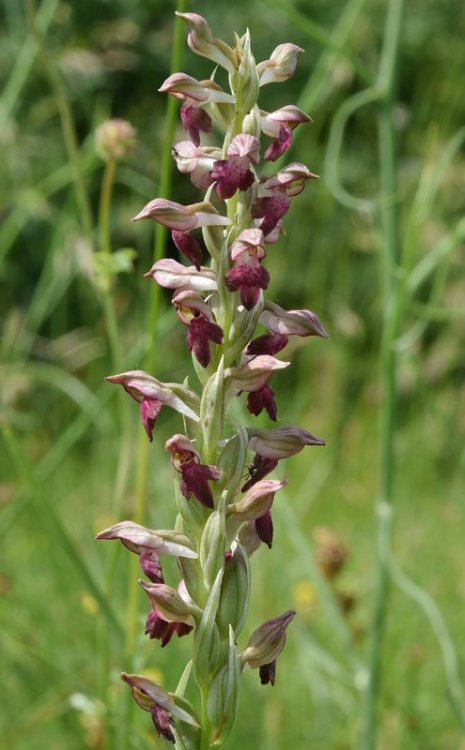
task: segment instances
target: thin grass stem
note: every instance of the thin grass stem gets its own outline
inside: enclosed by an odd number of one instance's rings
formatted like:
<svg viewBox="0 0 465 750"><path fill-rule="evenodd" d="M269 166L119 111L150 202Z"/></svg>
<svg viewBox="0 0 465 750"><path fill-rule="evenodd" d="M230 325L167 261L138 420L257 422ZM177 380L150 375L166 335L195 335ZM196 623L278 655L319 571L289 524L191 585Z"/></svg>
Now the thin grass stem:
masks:
<svg viewBox="0 0 465 750"><path fill-rule="evenodd" d="M376 592L369 638L368 668L365 685L362 717L361 750L375 750L377 743L377 706L381 688L381 659L388 609L389 579L389 558L393 533L394 513L393 509L395 469L394 440L396 421L397 399L397 354L395 343L398 334L401 285L396 271L400 260L400 246L399 242L395 139L393 123L393 111L396 89L396 71L398 59L403 8L403 0L389 0L377 86L382 95L378 118L378 130L380 169L380 206L382 229L382 261L381 274L384 291L382 334L380 353L380 379L382 390L379 431L379 473L376 506L376 529L377 551Z"/></svg>

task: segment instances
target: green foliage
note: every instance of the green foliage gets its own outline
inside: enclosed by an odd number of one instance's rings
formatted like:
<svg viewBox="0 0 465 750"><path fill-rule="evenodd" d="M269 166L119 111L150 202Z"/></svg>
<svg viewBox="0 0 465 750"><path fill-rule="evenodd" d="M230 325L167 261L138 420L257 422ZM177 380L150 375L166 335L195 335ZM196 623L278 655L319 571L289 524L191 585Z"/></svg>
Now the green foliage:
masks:
<svg viewBox="0 0 465 750"><path fill-rule="evenodd" d="M141 365L150 341L139 339L151 282L141 277L152 263L152 228L131 225L130 218L158 193L166 98L155 91L169 73L174 4L160 0L79 2L3 0L0 39L0 138L3 168L0 175L0 349L2 450L0 454L0 575L3 682L1 690L0 747L105 750L121 747L122 699L119 671L130 671L123 634L128 594L126 558L93 542L94 532L134 513L135 451L140 429L134 409L125 415L112 387L101 383L119 359L127 370ZM327 439L327 447L296 456L288 464L294 491L279 493L273 509L279 556L262 549L252 592L252 626L295 605L297 625L279 662L276 687L261 688L256 673L247 674L234 738L238 747L272 750L302 747L349 750L359 735L361 673L374 586L374 498L377 473L377 414L381 400L377 369L383 293L380 270L379 181L375 103L359 93L374 84L387 4L376 0L212 3L202 0L189 10L205 15L218 36L250 27L259 60L285 39L306 48L294 79L265 91L269 110L293 100L312 115L314 124L296 132L289 160L304 161L323 178L297 199L286 223L287 234L268 253L273 300L286 307L310 307L322 318L331 340L289 345L295 365L275 378L281 413ZM404 262L396 271L404 285L398 355L397 481L395 555L400 566L434 598L455 641L462 637L463 565L461 520L463 453L463 199L465 105L461 83L465 60L463 3L414 0L406 4L398 62L399 100L394 109L398 166L396 201ZM380 705L379 750L457 750L463 740L443 667L444 641L439 645L419 604L396 587L391 596L383 656L384 688ZM94 129L108 116L128 119L139 131L136 154L117 168L110 217L113 255L97 255L102 282L114 311L95 294L95 253L100 248L97 222L103 165L93 151ZM148 460L149 526L169 526L168 499L174 488L162 449L166 437L179 429L178 416L163 412ZM182 638L176 654L143 638L144 592L137 599L138 666L170 689L177 683L188 650ZM160 297L153 375L163 381L188 368L183 331L167 313L168 297ZM324 577L319 544L311 529L330 527L351 552L336 579ZM134 715L130 750L157 746L143 715ZM349 113L338 153L336 112L355 94L362 107ZM198 191L175 174L171 196L185 203L198 201ZM331 194L335 180L365 205L343 208ZM183 69L200 79L206 75L208 62L186 52Z"/></svg>

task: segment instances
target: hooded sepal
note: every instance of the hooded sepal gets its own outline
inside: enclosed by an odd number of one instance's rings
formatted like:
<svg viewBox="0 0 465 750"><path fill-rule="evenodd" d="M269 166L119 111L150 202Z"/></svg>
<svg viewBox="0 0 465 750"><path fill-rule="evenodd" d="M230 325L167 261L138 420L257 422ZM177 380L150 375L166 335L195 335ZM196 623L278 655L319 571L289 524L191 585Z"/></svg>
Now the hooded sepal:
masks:
<svg viewBox="0 0 465 750"><path fill-rule="evenodd" d="M263 667L271 668L272 672L268 675L270 679L266 680L274 683L274 668L273 664L285 646L286 638L286 629L296 614L295 610L289 610L278 617L265 623L254 631L245 650L241 655L241 665L259 669Z"/></svg>
<svg viewBox="0 0 465 750"><path fill-rule="evenodd" d="M223 41L213 36L213 34L206 20L198 14L192 13L183 13L175 11L176 15L184 21L189 26L188 41L188 45L193 52L209 59L226 69L231 75L236 70L237 64L237 60L233 49Z"/></svg>
<svg viewBox="0 0 465 750"><path fill-rule="evenodd" d="M176 623L183 623L190 626L194 625L201 615L201 610L195 605L185 601L177 590L165 584L159 584L149 583L139 579L139 583L146 593L152 605L165 621Z"/></svg>
<svg viewBox="0 0 465 750"><path fill-rule="evenodd" d="M199 422L198 411L194 411L188 402L198 407L198 398L193 391L179 384L163 383L141 370L133 370L104 378L109 382L122 385L125 391L140 404L141 418L150 441L153 437L153 430L157 416L162 406L166 404L191 420Z"/></svg>
<svg viewBox="0 0 465 750"><path fill-rule="evenodd" d="M228 514L233 514L240 522L255 520L269 512L272 506L275 494L287 484L287 480L271 480L263 479L252 486L241 500L227 507Z"/></svg>
<svg viewBox="0 0 465 750"><path fill-rule="evenodd" d="M177 697L167 691L151 679L141 675L129 674L123 672L120 678L130 686L134 700L144 710L150 713L156 730L158 734L174 744L175 738L173 731L175 722L180 721L192 727L199 728L200 724L191 704L185 699L180 703Z"/></svg>
<svg viewBox="0 0 465 750"><path fill-rule="evenodd" d="M178 557L197 558L193 543L186 535L174 530L155 530L147 528L133 521L126 520L118 523L98 533L95 539L102 540L110 540L119 539L125 547L139 555L150 549L158 554L165 554Z"/></svg>
<svg viewBox="0 0 465 750"><path fill-rule="evenodd" d="M301 451L305 446L310 445L324 446L326 442L304 429L293 425L288 425L272 430L268 430L256 428L248 428L249 440L249 449L255 451L263 457L271 459L280 459L289 457Z"/></svg>

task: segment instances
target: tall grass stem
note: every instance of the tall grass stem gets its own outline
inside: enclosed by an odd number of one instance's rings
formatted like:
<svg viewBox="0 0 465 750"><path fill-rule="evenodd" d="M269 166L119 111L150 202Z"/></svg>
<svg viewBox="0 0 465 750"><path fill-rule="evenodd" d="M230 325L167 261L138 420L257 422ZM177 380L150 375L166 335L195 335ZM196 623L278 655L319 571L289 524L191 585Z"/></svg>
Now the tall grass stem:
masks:
<svg viewBox="0 0 465 750"><path fill-rule="evenodd" d="M381 389L379 440L379 474L376 504L377 540L377 554L376 591L370 635L368 662L368 671L363 703L361 744L362 750L375 750L377 743L377 706L381 685L381 659L388 608L389 580L389 558L393 532L394 513L393 509L395 469L394 443L397 402L397 354L395 344L398 333L400 297L400 284L397 268L400 261L400 249L398 220L398 203L396 183L396 157L393 118L396 90L396 73L399 51L403 0L390 0L387 13L377 85L382 97L379 107L378 122L378 132L380 167L382 246L382 259L381 276L384 289L382 335L380 353L380 375Z"/></svg>

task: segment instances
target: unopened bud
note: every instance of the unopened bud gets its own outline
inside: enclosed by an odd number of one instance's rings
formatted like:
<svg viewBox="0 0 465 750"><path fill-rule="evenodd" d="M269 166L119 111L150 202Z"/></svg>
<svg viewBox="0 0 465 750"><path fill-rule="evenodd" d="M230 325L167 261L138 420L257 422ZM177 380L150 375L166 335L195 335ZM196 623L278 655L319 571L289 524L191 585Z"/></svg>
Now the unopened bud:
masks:
<svg viewBox="0 0 465 750"><path fill-rule="evenodd" d="M215 62L225 68L229 73L233 73L237 65L234 51L223 41L214 37L210 28L206 20L198 14L192 13L184 13L176 12L176 15L186 22L189 28L188 40L188 44L191 50L198 55L203 56Z"/></svg>
<svg viewBox="0 0 465 750"><path fill-rule="evenodd" d="M259 107L256 104L251 110L244 118L242 124L242 131L257 138L261 137L260 136L262 122L262 118Z"/></svg>
<svg viewBox="0 0 465 750"><path fill-rule="evenodd" d="M295 71L297 63L297 55L305 51L299 47L291 43L284 43L275 48L269 59L258 64L257 68L259 76L259 80L260 86L270 83L284 81L292 77Z"/></svg>
<svg viewBox="0 0 465 750"><path fill-rule="evenodd" d="M254 631L245 650L241 656L241 662L243 666L246 664L252 668L257 668L275 661L283 649L286 641L286 629L296 614L295 610L289 610L280 616L272 620L268 621Z"/></svg>
<svg viewBox="0 0 465 750"><path fill-rule="evenodd" d="M235 52L237 57L240 61L238 70L236 75L233 79L233 85L236 89L237 100L240 105L242 111L247 112L255 105L258 97L259 89L259 78L256 63L251 51L250 38L250 34L248 30L241 38L236 37L236 45Z"/></svg>

